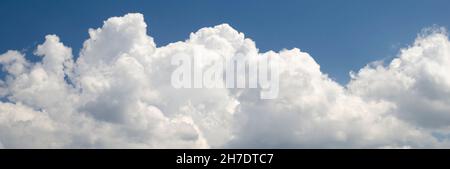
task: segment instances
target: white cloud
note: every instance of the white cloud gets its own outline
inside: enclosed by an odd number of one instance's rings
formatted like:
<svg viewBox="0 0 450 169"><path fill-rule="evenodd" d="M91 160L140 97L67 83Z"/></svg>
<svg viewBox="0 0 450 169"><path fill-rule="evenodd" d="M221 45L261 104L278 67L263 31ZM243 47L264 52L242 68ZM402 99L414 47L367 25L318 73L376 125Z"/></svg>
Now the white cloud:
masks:
<svg viewBox="0 0 450 169"><path fill-rule="evenodd" d="M397 107L394 111L394 115L403 120L418 126L433 129L450 126L450 43L444 29L438 30L434 29L423 33L418 37L413 45L401 51L398 57L394 59L386 66L379 64L367 66L354 75L348 86L350 91L355 94L361 96L367 100L382 100L394 103Z"/></svg>
<svg viewBox="0 0 450 169"><path fill-rule="evenodd" d="M234 117L237 134L229 146L262 148L260 147L280 148L331 148L354 147L382 147L388 145L396 147L405 145L413 147L432 144L434 140L427 134L415 128L396 118L390 113L396 105L383 101L365 101L360 97L353 95L340 85L333 81L320 71L319 66L308 54L296 49L276 53L270 52L264 55L282 58L282 67L280 81L280 93L278 99L268 100L258 100L254 99L255 92L244 93L239 100L241 104Z"/></svg>
<svg viewBox="0 0 450 169"><path fill-rule="evenodd" d="M141 14L128 14L122 17L113 17L107 20L101 28L89 30L90 38L85 41L79 56L75 61L71 48L65 46L56 35L47 35L44 43L38 46L35 55L42 56L42 62L28 62L22 53L10 50L0 56L0 64L7 76L0 81L0 147L13 148L205 148L213 147L292 148L312 147L317 148L362 147L386 148L399 147L430 147L449 146L445 137L450 131L450 78L446 72L450 72L450 43L444 31L435 31L418 37L414 44L401 52L388 66L378 65L365 67L352 77L352 81L345 87L335 82L320 71L320 67L310 55L297 49L260 53L253 41L226 24L201 29L190 35L189 39L157 48L152 37L147 35L147 26ZM279 97L272 100L260 100L258 89L176 89L171 86L170 77L176 66L171 64L171 56L181 54L198 58L202 61L227 57L244 57L256 60L267 57L281 61ZM209 68L207 64L198 65L202 70Z"/></svg>

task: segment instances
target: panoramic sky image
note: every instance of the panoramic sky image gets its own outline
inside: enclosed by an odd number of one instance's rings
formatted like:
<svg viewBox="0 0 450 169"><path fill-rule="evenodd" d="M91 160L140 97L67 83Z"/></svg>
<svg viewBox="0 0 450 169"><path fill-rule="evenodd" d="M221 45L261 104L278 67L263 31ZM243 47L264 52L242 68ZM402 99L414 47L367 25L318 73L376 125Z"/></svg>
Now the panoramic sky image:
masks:
<svg viewBox="0 0 450 169"><path fill-rule="evenodd" d="M237 0L225 1L124 1L52 0L30 1L1 0L0 8L0 148L156 148L160 149L223 148L266 148L271 149L334 148L450 148L450 1L440 0L380 1L332 0L280 1Z"/></svg>

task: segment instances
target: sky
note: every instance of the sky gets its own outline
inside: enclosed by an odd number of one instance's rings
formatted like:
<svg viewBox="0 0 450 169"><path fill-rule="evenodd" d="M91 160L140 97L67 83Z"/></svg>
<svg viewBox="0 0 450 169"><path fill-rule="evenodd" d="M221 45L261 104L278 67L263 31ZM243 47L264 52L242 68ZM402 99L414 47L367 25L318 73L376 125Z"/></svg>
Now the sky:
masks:
<svg viewBox="0 0 450 169"><path fill-rule="evenodd" d="M426 0L395 1L384 0L374 1L345 0L341 1L324 0L280 1L262 1L254 0L240 1L236 0L228 1L178 1L168 0L140 1L136 0L128 1L90 1L86 0L74 1L42 0L43 1L3 0L0 4L0 18L1 22L0 37L0 52L3 53L10 49L25 50L32 58L32 53L37 44L41 43L46 34L55 34L62 37L61 41L72 47L75 53L82 47L82 42L88 38L87 29L99 27L104 20L112 16L121 16L127 13L136 12L144 14L146 23L150 26L147 33L153 37L157 46L163 46L171 42L182 41L188 38L190 33L204 27L227 23L255 41L260 51L288 49L296 47L311 54L320 65L322 70L341 84L346 84L349 79L349 71L356 71L363 67L370 62L384 59L388 61L397 55L400 48L404 48L411 43L422 29L436 25L449 28L450 2L445 0Z"/></svg>
<svg viewBox="0 0 450 169"><path fill-rule="evenodd" d="M442 1L206 1L120 1L0 1L0 148L450 148L450 77L449 2ZM250 70L233 72L237 83L249 81L247 87L229 87L228 70L223 61L242 60ZM250 85L256 78L257 85Z"/></svg>

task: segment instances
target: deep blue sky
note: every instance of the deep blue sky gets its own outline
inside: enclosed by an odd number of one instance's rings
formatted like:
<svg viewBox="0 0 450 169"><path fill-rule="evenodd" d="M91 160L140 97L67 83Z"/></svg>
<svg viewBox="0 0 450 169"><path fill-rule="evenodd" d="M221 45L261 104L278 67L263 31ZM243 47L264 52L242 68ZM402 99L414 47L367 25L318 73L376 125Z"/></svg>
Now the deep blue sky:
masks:
<svg viewBox="0 0 450 169"><path fill-rule="evenodd" d="M42 43L46 34L57 34L65 44L72 47L77 54L88 34L88 28L96 28L102 26L102 21L112 16L119 16L131 12L139 12L144 14L146 21L149 26L148 32L154 39L158 46L188 38L189 33L203 27L216 25L222 23L228 23L236 29L255 41L258 48L263 51L297 47L311 54L321 66L322 71L328 74L339 82L345 84L349 78L347 73L351 70L358 70L371 61L391 58L397 54L399 48L404 47L411 43L422 29L435 25L450 27L450 1L442 0L336 0L322 1L318 0L304 1L274 1L252 0L203 1L199 0L161 1L114 0L109 1L95 0L86 1L78 0L42 0L38 1L26 0L0 0L0 53L4 53L9 49L25 50L29 57L37 44Z"/></svg>

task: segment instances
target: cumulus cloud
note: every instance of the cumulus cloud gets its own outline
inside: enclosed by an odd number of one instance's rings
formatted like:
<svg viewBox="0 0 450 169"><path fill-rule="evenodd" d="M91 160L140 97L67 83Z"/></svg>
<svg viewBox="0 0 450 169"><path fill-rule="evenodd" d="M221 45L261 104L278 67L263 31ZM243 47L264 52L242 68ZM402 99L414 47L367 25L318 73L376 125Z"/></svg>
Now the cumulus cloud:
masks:
<svg viewBox="0 0 450 169"><path fill-rule="evenodd" d="M147 27L142 14L128 14L122 17L113 17L106 20L101 28L89 29L89 38L85 42L78 56L74 57L71 48L64 45L57 35L46 35L44 43L38 45L34 54L43 58L37 62L27 61L23 53L12 50L0 55L0 65L5 76L0 80L0 147L9 148L219 148L223 147L256 148L397 148L448 147L447 136L450 132L450 69L450 44L445 30L434 29L420 34L411 46L402 50L396 58L386 65L381 62L375 62L352 74L352 80L345 86L338 84L321 71L320 67L310 55L296 48L290 50L259 52L253 41L227 24L204 28L192 33L187 40L176 42L157 48L152 37L147 34ZM279 94L276 99L266 100L259 99L261 88L230 89L224 88L175 89L171 84L171 74L178 66L170 64L172 57L179 54L194 57L204 63L210 60L239 57L247 58L255 62L267 58L279 61ZM195 64L201 70L209 69L208 64Z"/></svg>
<svg viewBox="0 0 450 169"><path fill-rule="evenodd" d="M447 127L450 123L450 78L449 74L450 70L450 44L445 30L439 29L427 30L419 36L411 47L401 50L398 58L393 59L387 66L377 63L367 66L359 71L358 73L353 75L352 80L349 85L349 89L355 94L361 96L367 100L383 100L394 103L397 106L394 115L402 119L420 126L431 128L436 128Z"/></svg>

